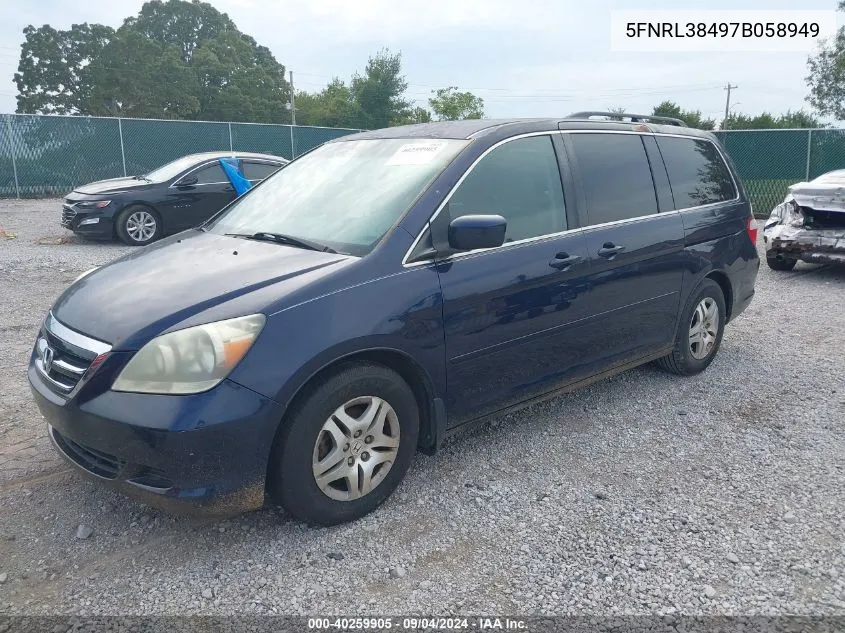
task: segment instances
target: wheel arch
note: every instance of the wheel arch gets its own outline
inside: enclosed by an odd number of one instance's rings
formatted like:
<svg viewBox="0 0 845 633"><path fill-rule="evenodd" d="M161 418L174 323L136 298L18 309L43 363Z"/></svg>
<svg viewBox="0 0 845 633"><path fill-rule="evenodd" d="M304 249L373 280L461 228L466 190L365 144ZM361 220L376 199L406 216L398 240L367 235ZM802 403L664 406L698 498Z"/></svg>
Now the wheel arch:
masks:
<svg viewBox="0 0 845 633"><path fill-rule="evenodd" d="M726 315L725 322L729 322L731 318L734 299L733 294L733 288L729 278L725 272L718 270L712 270L702 279L711 279L719 285L722 291L725 302Z"/></svg>
<svg viewBox="0 0 845 633"><path fill-rule="evenodd" d="M278 438L284 427L287 414L298 401L308 396L310 386L348 365L358 363L371 363L383 366L397 373L410 387L417 401L420 417L418 449L430 454L436 451L445 434L445 407L442 400L438 396L432 379L424 367L407 353L394 348L379 347L359 350L343 354L324 364L311 373L295 390L287 401L274 438Z"/></svg>

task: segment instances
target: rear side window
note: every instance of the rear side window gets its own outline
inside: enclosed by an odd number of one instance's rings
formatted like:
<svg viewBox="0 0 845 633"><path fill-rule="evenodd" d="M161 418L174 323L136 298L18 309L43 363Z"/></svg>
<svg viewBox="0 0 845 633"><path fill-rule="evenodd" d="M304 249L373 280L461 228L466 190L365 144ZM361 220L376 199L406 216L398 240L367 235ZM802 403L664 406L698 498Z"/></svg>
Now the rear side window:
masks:
<svg viewBox="0 0 845 633"><path fill-rule="evenodd" d="M737 194L730 172L717 148L712 142L687 138L657 136L657 141L668 173L676 209L681 209L735 199Z"/></svg>
<svg viewBox="0 0 845 633"><path fill-rule="evenodd" d="M658 209L650 167L641 137L633 134L606 134L576 133L570 135L586 200L588 224L593 225L635 218L657 213Z"/></svg>
<svg viewBox="0 0 845 633"><path fill-rule="evenodd" d="M276 164L243 161L242 165L242 169L245 177L250 181L262 180L279 169L280 165Z"/></svg>
<svg viewBox="0 0 845 633"><path fill-rule="evenodd" d="M495 148L476 165L451 197L448 207L451 219L471 214L494 214L503 216L507 222L505 242L521 240L560 232L566 228L563 190L556 156L551 138L545 135L513 140Z"/></svg>

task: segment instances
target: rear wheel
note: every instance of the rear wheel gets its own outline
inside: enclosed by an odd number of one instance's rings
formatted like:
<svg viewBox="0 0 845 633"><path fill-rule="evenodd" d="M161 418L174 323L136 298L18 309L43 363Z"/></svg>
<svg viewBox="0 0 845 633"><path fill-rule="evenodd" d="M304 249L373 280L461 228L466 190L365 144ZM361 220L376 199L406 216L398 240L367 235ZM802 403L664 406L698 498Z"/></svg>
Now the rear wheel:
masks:
<svg viewBox="0 0 845 633"><path fill-rule="evenodd" d="M726 317L725 300L720 286L712 279L704 279L690 298L681 316L681 320L676 337L674 351L657 361L658 366L667 371L681 375L692 375L700 372L707 368L715 356L721 343Z"/></svg>
<svg viewBox="0 0 845 633"><path fill-rule="evenodd" d="M118 236L127 244L133 246L142 246L153 242L161 237L163 227L161 220L157 213L148 207L141 205L131 205L122 211L117 219L116 228Z"/></svg>
<svg viewBox="0 0 845 633"><path fill-rule="evenodd" d="M272 453L268 471L268 489L272 498L297 519L320 525L332 525L357 519L374 510L390 495L402 480L415 453L419 428L418 404L409 386L394 372L380 365L361 363L346 366L313 386L305 397L286 416Z"/></svg>
<svg viewBox="0 0 845 633"><path fill-rule="evenodd" d="M788 258L775 253L768 252L766 255L766 262L770 269L777 271L792 271L796 265L797 260L792 258Z"/></svg>

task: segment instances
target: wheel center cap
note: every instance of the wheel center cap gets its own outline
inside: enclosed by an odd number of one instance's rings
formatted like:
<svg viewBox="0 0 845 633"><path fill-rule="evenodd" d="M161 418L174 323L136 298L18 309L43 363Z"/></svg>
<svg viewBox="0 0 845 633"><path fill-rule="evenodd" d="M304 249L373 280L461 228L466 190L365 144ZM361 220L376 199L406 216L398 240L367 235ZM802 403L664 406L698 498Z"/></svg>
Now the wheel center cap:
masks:
<svg viewBox="0 0 845 633"><path fill-rule="evenodd" d="M354 455L358 455L362 450L364 446L362 442L358 441L354 441L351 445L350 449L351 451Z"/></svg>

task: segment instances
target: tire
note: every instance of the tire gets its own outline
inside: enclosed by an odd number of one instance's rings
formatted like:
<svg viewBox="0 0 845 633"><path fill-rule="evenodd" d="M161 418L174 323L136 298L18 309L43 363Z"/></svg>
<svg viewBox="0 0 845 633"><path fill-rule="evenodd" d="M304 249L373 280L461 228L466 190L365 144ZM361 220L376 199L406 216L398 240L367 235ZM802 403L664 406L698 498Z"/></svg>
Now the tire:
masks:
<svg viewBox="0 0 845 633"><path fill-rule="evenodd" d="M405 475L415 454L419 429L419 407L413 392L400 376L383 366L369 363L348 364L311 387L305 396L294 404L283 421L272 451L268 468L268 490L270 497L296 519L312 524L328 526L355 520L373 511L393 492ZM364 431L370 412L374 412L381 424ZM338 411L346 414L346 426L339 424ZM371 490L367 491L367 471L370 475ZM355 422L363 425L356 435ZM398 448L387 446L398 439ZM319 473L322 486L316 481Z"/></svg>
<svg viewBox="0 0 845 633"><path fill-rule="evenodd" d="M163 231L162 220L156 211L143 205L130 205L119 214L116 223L116 232L120 239L129 246L141 246L149 244L159 239Z"/></svg>
<svg viewBox="0 0 845 633"><path fill-rule="evenodd" d="M704 279L689 299L682 313L673 351L668 355L658 360L657 365L666 371L680 375L694 375L707 368L717 353L723 336L726 312L724 296L720 286L712 279ZM710 332L710 336L697 343L691 339L696 324L701 322L702 315L709 312L704 321L705 325L704 332ZM714 305L716 310L715 316L709 311ZM699 311L700 306L704 312ZM711 327L705 327L709 323Z"/></svg>
<svg viewBox="0 0 845 633"><path fill-rule="evenodd" d="M789 271L793 270L797 263L797 259L788 258L775 253L767 252L766 257L766 261L769 268L775 271Z"/></svg>

